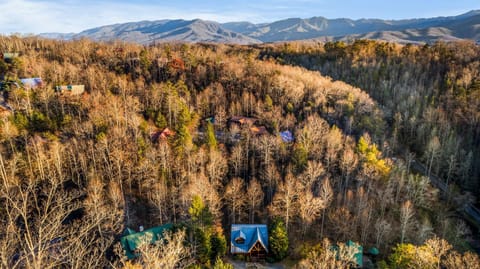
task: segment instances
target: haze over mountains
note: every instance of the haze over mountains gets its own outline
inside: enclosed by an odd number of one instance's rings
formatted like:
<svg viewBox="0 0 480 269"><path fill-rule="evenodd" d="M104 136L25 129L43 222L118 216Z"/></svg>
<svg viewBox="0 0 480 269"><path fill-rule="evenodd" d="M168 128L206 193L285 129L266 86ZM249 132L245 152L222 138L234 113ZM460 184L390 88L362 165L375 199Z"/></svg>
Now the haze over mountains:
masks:
<svg viewBox="0 0 480 269"><path fill-rule="evenodd" d="M200 20L166 20L133 22L103 26L87 30L74 34L45 33L40 35L48 38L65 39L75 39L84 37L99 41L120 40L145 44L156 42L180 41L185 42L206 42L244 44L314 39L315 40L348 40L362 38L392 41L404 43L433 42L440 40L450 41L464 39L480 40L480 10L475 10L458 16L430 18L424 19L389 20L373 19L363 19L355 20L343 18L337 19L329 19L322 17L314 17L307 19L291 18L270 23L255 24L248 22L233 22L221 24L217 22Z"/></svg>

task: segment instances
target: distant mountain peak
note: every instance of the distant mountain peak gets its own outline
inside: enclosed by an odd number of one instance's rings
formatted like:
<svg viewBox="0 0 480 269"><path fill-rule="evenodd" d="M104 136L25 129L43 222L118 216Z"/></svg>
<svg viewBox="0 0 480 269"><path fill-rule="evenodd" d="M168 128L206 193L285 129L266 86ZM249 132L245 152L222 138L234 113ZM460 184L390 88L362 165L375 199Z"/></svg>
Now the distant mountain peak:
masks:
<svg viewBox="0 0 480 269"><path fill-rule="evenodd" d="M223 23L201 19L185 20L180 19L172 20L143 21L113 24L89 29L76 34L46 33L40 35L47 38L64 39L72 39L84 37L99 41L120 40L145 44L156 42L178 41L187 42L206 42L244 44L312 39L323 40L349 40L357 38L366 38L400 42L433 42L439 40L452 40L467 39L480 40L480 10L473 10L457 16L440 17L421 19L391 20L373 19L360 19L354 20L346 18L329 19L319 16L304 19L300 18L289 18L269 23L255 24L247 21Z"/></svg>

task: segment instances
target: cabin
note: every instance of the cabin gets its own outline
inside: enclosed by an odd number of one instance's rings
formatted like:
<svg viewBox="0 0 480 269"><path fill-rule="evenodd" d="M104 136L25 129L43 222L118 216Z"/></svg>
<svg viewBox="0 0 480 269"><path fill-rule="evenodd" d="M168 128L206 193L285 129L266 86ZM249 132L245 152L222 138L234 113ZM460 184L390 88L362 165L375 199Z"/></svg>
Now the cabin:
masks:
<svg viewBox="0 0 480 269"><path fill-rule="evenodd" d="M158 130L151 133L150 135L152 142L156 143L157 142L161 141L165 141L170 137L175 135L175 132L167 127L162 130Z"/></svg>
<svg viewBox="0 0 480 269"><path fill-rule="evenodd" d="M162 239L164 232L168 231L172 231L174 225L169 223L161 226L153 227L143 231L137 232L129 228L125 229L124 234L125 235L121 237L120 242L122 247L125 252L126 257L129 259L133 259L139 256L138 247L145 243L145 240L148 240L148 243L153 244L158 240Z"/></svg>
<svg viewBox="0 0 480 269"><path fill-rule="evenodd" d="M240 116L232 116L229 120L228 122L231 126L231 124L244 125L252 125L258 120L255 118Z"/></svg>
<svg viewBox="0 0 480 269"><path fill-rule="evenodd" d="M294 141L294 137L291 131L287 130L286 131L280 132L280 136L283 142L288 143L290 143Z"/></svg>
<svg viewBox="0 0 480 269"><path fill-rule="evenodd" d="M11 62L13 59L18 57L19 55L19 53L12 53L6 52L4 53L0 53L1 58L6 62Z"/></svg>
<svg viewBox="0 0 480 269"><path fill-rule="evenodd" d="M232 224L231 229L230 248L231 254L236 255L244 255L250 257L254 259L264 259L268 253L268 230L266 225L262 224Z"/></svg>
<svg viewBox="0 0 480 269"><path fill-rule="evenodd" d="M56 86L55 89L56 92L67 95L79 95L83 94L85 90L85 86L83 85L65 85L61 86Z"/></svg>
<svg viewBox="0 0 480 269"><path fill-rule="evenodd" d="M24 78L20 79L20 80L22 84L25 89L34 89L38 88L43 87L44 84L42 79L38 77L34 78Z"/></svg>
<svg viewBox="0 0 480 269"><path fill-rule="evenodd" d="M356 243L351 240L349 240L348 242L347 240L346 246L350 247L354 249L355 249L354 255L354 259L357 267L362 268L363 266L363 247L360 245Z"/></svg>
<svg viewBox="0 0 480 269"><path fill-rule="evenodd" d="M268 132L265 126L253 126L249 128L252 135L256 136L260 136L268 134Z"/></svg>
<svg viewBox="0 0 480 269"><path fill-rule="evenodd" d="M185 64L183 60L179 58L173 58L168 64L169 67L174 69L177 70L184 71L185 69Z"/></svg>
<svg viewBox="0 0 480 269"><path fill-rule="evenodd" d="M345 246L353 249L353 268L363 268L363 246L360 245L351 240L348 240L345 244ZM335 245L330 248L336 252L337 252L337 260L338 258L338 253L339 249L337 245Z"/></svg>

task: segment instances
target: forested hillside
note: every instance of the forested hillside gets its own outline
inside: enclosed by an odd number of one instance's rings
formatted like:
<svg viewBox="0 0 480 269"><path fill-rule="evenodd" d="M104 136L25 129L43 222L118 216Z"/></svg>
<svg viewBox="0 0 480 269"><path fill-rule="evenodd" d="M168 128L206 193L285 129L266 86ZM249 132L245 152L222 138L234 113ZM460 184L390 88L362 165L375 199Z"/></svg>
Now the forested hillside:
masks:
<svg viewBox="0 0 480 269"><path fill-rule="evenodd" d="M479 53L463 54L461 71L450 73L447 67L460 54L443 54L452 50L444 44L439 47L399 47L387 44L379 62L385 62L382 73L372 71L370 57L362 54L370 43L360 45L359 53L347 53L349 48L337 43L319 47L250 47L219 45L166 44L148 47L121 43L96 43L85 40L63 42L32 38L0 37L0 51L20 53L18 57L0 61L0 74L3 99L0 139L0 268L228 268L219 258L228 253L231 223L260 223L270 225L270 248L267 260L281 260L287 257L299 268L347 268L353 266L354 258L345 241L352 240L366 248L375 247L380 250L377 266L385 268L479 268L479 257L469 247L470 228L456 216L453 201L440 201L437 190L429 184L428 178L412 173L410 166L401 159L389 158L405 144L420 158L425 158L432 170L467 188L475 186L478 123L470 113L480 111L469 102L475 97L472 82L478 75L469 64ZM175 228L158 244L142 244L135 259L127 260L118 241L126 228L152 227L173 223ZM362 85L370 93L305 69L277 63L270 58L331 71L331 76L352 82L375 83ZM392 94L386 87L398 81L382 78L401 74L388 72L388 63L396 61L406 79ZM56 85L85 85L85 93L78 95L55 92ZM33 89L22 85L20 78L41 77L44 83ZM452 79L443 83L442 73L432 77L429 71L446 72ZM443 159L452 159L454 169L445 170ZM404 53L408 56L391 57L390 53ZM284 137L286 130L291 132L293 140ZM455 95L463 84L463 96ZM470 198L456 193L457 200ZM466 44L473 52L479 48Z"/></svg>
<svg viewBox="0 0 480 269"><path fill-rule="evenodd" d="M327 43L324 45L292 43L274 47L265 47L262 58L272 56L284 63L300 65L313 70L319 70L323 74L356 85L364 90L381 105L388 126L385 138L388 143L388 150L393 153L405 155L405 148L414 153L416 158L425 164L430 172L441 176L447 184L454 183L478 197L480 180L480 117L480 47L471 42L439 43L429 46L399 45L392 43L359 40L349 45L342 42Z"/></svg>

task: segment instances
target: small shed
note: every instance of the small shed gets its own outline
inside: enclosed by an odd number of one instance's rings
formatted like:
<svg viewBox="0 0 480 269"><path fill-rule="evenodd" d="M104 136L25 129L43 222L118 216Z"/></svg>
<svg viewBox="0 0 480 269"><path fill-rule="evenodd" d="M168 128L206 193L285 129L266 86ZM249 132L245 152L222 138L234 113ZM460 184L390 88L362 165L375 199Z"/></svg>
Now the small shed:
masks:
<svg viewBox="0 0 480 269"><path fill-rule="evenodd" d="M268 252L268 230L266 225L262 224L232 224L231 229L231 240L230 250L232 254L237 254L246 255L257 258L264 258Z"/></svg>
<svg viewBox="0 0 480 269"><path fill-rule="evenodd" d="M41 87L43 87L44 84L42 79L39 77L35 77L37 78L24 78L20 79L21 83L22 83L24 88L27 89L33 89Z"/></svg>
<svg viewBox="0 0 480 269"><path fill-rule="evenodd" d="M294 141L294 137L291 131L287 130L286 131L280 132L280 136L282 140L283 141L287 143L290 143Z"/></svg>
<svg viewBox="0 0 480 269"><path fill-rule="evenodd" d="M148 238L150 244L154 244L158 240L162 239L164 231L171 231L174 225L169 223L164 225L150 228L141 232L134 232L132 229L128 228L124 231L128 234L121 237L120 242L122 247L125 252L126 257L129 259L135 259L138 255L137 250L140 245L145 242L146 238Z"/></svg>
<svg viewBox="0 0 480 269"><path fill-rule="evenodd" d="M56 92L58 92L62 94L77 95L81 95L85 90L85 86L83 85L64 85L62 86L56 86L55 88Z"/></svg>

